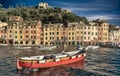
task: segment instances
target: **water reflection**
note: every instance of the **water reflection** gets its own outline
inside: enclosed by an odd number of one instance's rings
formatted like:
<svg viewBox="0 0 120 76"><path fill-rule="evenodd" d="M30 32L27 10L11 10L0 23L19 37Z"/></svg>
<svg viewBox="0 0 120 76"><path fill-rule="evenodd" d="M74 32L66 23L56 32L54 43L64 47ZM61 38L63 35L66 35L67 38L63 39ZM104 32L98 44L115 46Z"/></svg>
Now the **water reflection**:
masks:
<svg viewBox="0 0 120 76"><path fill-rule="evenodd" d="M74 69L74 70L78 69L76 70L80 69L81 71L84 67L84 60L81 61L67 65L65 65L54 67L49 68L45 69L39 69L38 71L34 72L33 70L31 71L26 71L28 72L24 71L20 72L19 70L18 74L20 76L25 76L23 75L27 76L25 75L30 76L74 76L74 74L70 71Z"/></svg>

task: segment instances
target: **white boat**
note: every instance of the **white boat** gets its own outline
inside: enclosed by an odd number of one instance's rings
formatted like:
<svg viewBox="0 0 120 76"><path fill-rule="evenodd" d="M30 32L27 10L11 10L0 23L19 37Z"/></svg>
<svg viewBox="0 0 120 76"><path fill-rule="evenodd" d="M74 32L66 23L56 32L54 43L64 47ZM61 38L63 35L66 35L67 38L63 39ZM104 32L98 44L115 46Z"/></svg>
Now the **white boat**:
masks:
<svg viewBox="0 0 120 76"><path fill-rule="evenodd" d="M120 44L119 43L118 48L120 48Z"/></svg>
<svg viewBox="0 0 120 76"><path fill-rule="evenodd" d="M0 42L0 46L7 46L9 44L1 44Z"/></svg>
<svg viewBox="0 0 120 76"><path fill-rule="evenodd" d="M31 47L25 46L18 46L15 48L20 49L31 49Z"/></svg>
<svg viewBox="0 0 120 76"><path fill-rule="evenodd" d="M78 46L77 49L80 50L84 49L84 47L80 46Z"/></svg>
<svg viewBox="0 0 120 76"><path fill-rule="evenodd" d="M40 45L42 46L38 46L38 50L51 50L56 48L58 46L44 46Z"/></svg>
<svg viewBox="0 0 120 76"><path fill-rule="evenodd" d="M87 45L86 50L90 49L95 50L93 49L97 49L101 46L90 46L92 45L88 46Z"/></svg>

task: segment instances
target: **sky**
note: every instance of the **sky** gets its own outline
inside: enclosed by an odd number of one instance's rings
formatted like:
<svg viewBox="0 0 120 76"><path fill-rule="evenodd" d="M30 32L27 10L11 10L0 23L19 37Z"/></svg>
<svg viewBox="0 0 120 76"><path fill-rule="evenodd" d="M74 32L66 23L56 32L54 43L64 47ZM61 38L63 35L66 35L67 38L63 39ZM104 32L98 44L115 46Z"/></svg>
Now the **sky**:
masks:
<svg viewBox="0 0 120 76"><path fill-rule="evenodd" d="M38 2L47 2L50 6L55 7L61 7L63 9L68 9L72 11L74 13L80 16L84 16L90 21L97 19L107 20L110 24L120 25L120 0L0 0L0 4L2 4L4 8L5 7L14 6L14 8L17 4L19 5L32 6L36 6L40 3Z"/></svg>

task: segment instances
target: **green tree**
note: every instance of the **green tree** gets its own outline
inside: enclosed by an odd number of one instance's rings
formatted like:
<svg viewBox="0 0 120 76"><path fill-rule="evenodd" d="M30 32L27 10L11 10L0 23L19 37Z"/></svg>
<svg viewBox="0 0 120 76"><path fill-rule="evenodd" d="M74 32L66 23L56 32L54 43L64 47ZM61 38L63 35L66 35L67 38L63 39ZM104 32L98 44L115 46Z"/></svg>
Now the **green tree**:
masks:
<svg viewBox="0 0 120 76"><path fill-rule="evenodd" d="M7 21L8 15L7 17L7 13L2 11L1 13L0 11L0 20L4 22Z"/></svg>

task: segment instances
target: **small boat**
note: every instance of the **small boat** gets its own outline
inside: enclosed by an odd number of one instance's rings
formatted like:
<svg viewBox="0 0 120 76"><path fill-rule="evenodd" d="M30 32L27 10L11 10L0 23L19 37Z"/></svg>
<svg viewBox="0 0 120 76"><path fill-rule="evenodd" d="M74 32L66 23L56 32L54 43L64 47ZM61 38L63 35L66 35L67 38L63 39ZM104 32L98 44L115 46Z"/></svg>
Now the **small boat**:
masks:
<svg viewBox="0 0 120 76"><path fill-rule="evenodd" d="M38 50L51 50L56 48L58 46L44 46L40 45L42 46L38 46Z"/></svg>
<svg viewBox="0 0 120 76"><path fill-rule="evenodd" d="M64 65L73 63L83 60L85 58L86 54L84 50L76 50L78 51L67 52L56 54L51 54L45 55L37 56L23 57L17 58L17 68L18 70L22 70L23 68L30 69L41 69L48 68L56 66Z"/></svg>
<svg viewBox="0 0 120 76"><path fill-rule="evenodd" d="M120 43L118 46L119 50L120 48Z"/></svg>
<svg viewBox="0 0 120 76"><path fill-rule="evenodd" d="M79 45L77 48L79 50L81 50L85 48Z"/></svg>
<svg viewBox="0 0 120 76"><path fill-rule="evenodd" d="M18 46L15 48L20 49L31 49L31 47L25 46Z"/></svg>
<svg viewBox="0 0 120 76"><path fill-rule="evenodd" d="M93 49L97 49L101 46L90 46L92 45L88 46L85 48L86 50L90 49L95 50Z"/></svg>
<svg viewBox="0 0 120 76"><path fill-rule="evenodd" d="M1 44L0 42L0 46L8 46L8 44Z"/></svg>

